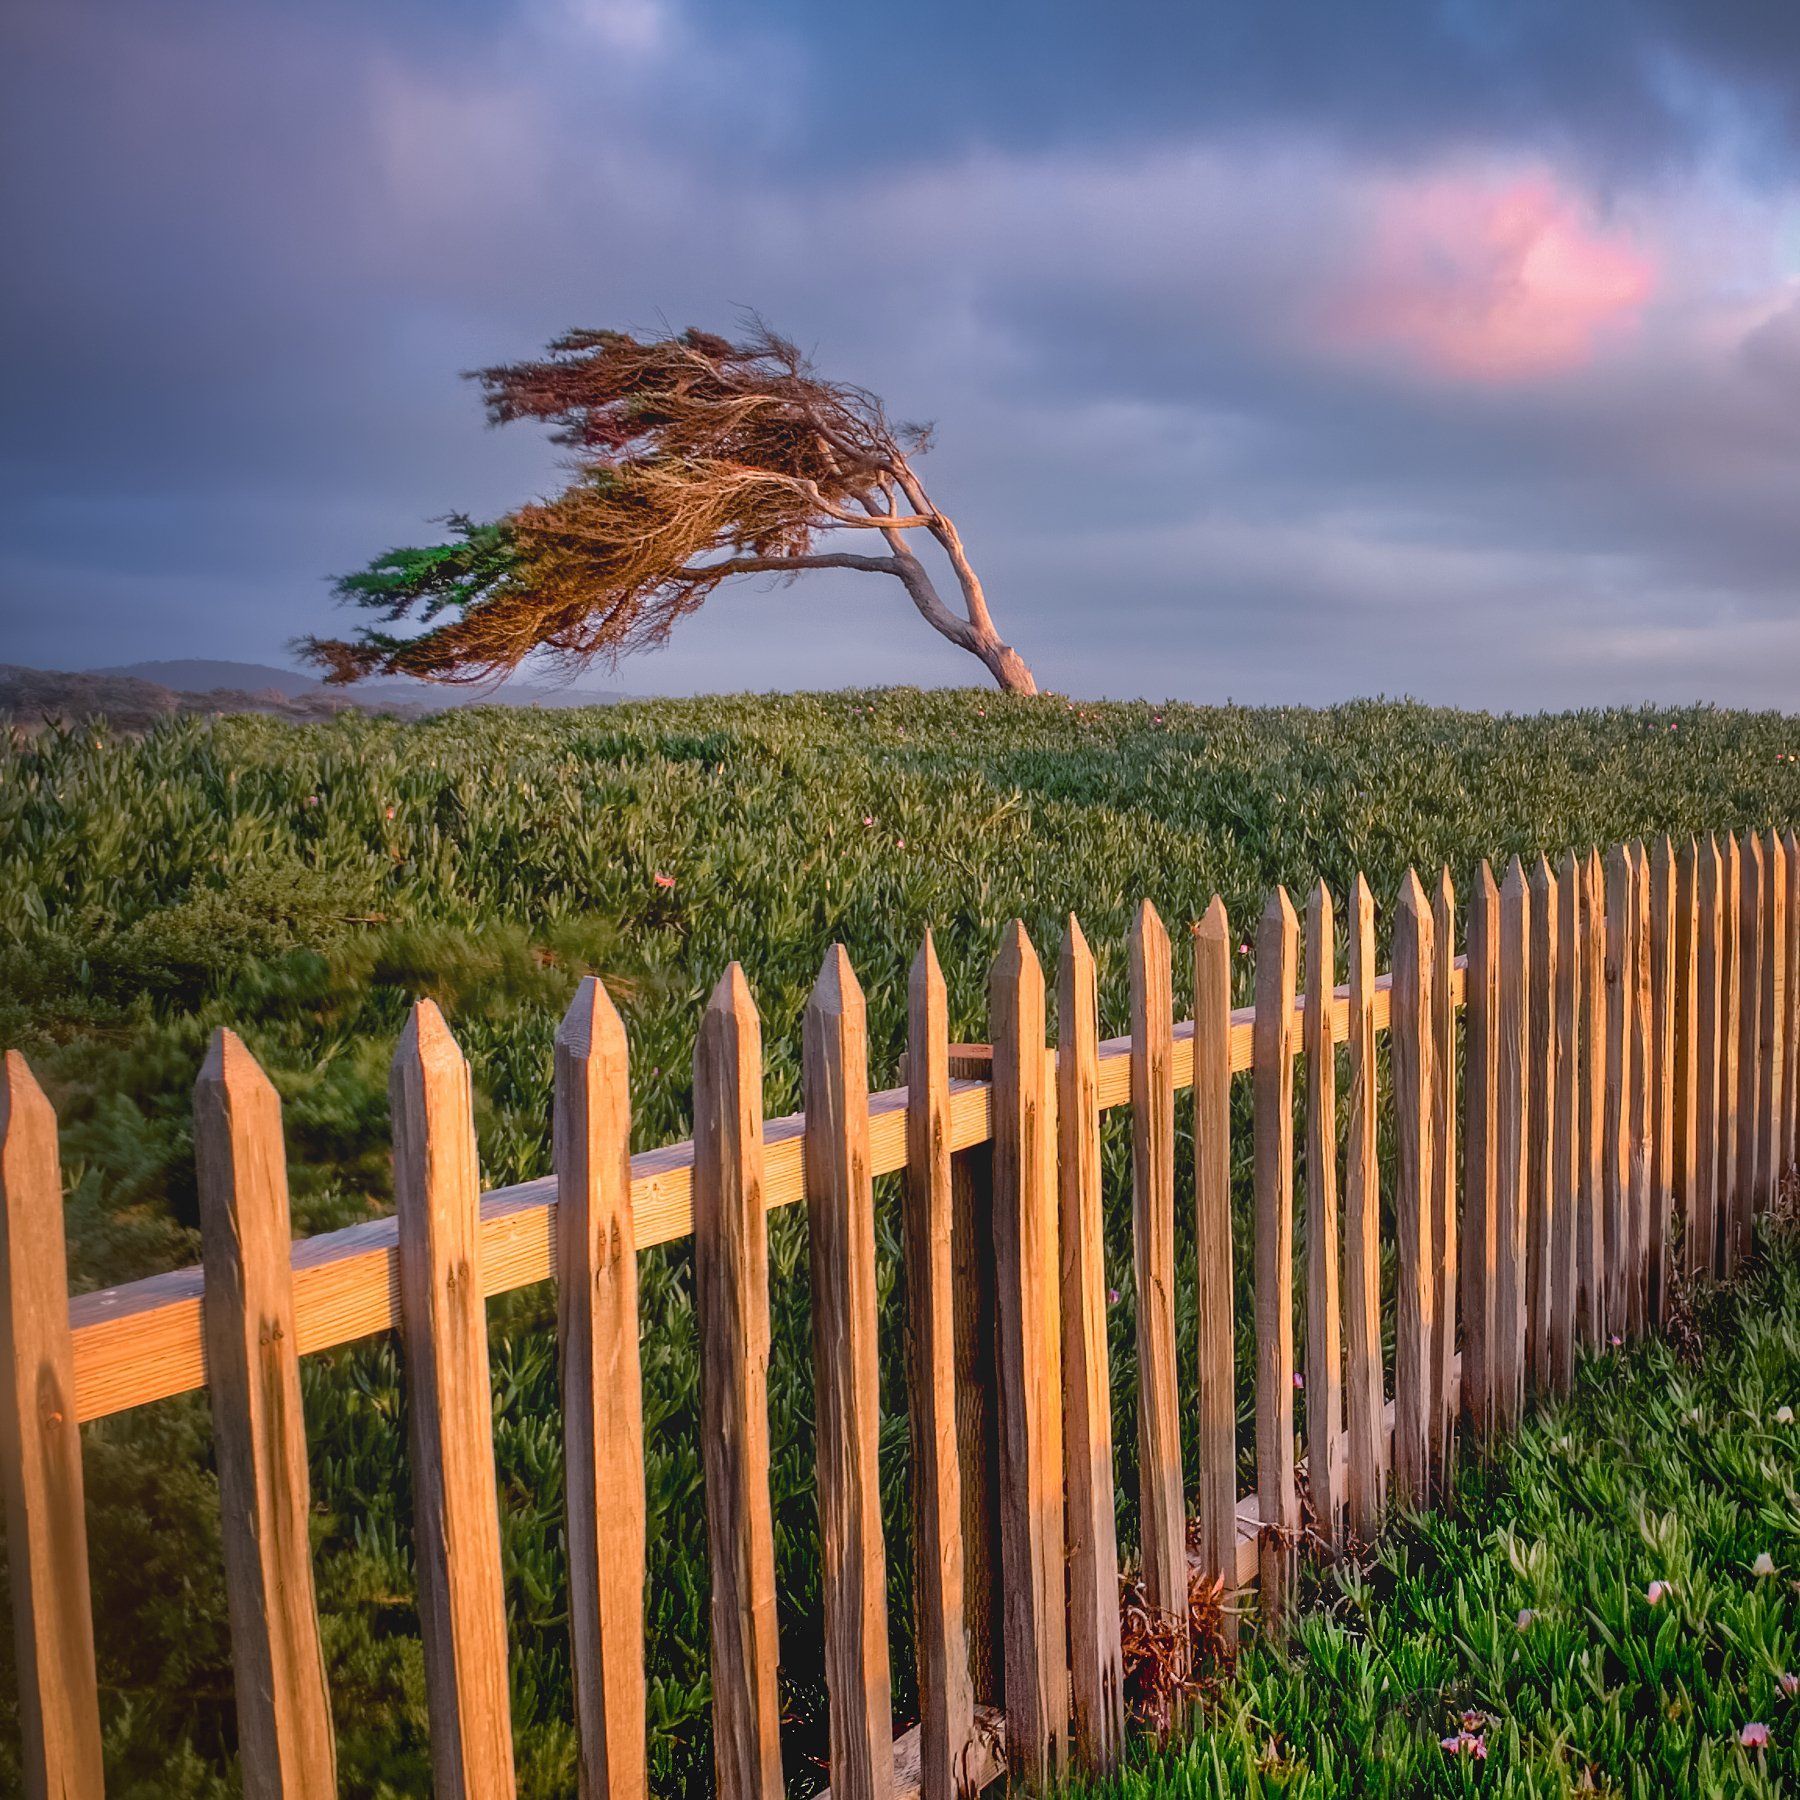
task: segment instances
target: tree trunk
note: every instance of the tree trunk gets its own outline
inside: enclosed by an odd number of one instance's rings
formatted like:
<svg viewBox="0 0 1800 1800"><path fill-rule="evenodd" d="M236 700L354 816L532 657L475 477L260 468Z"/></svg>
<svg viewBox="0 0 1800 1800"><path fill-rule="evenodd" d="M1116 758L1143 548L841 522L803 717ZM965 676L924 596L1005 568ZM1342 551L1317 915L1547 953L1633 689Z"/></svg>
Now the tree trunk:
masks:
<svg viewBox="0 0 1800 1800"><path fill-rule="evenodd" d="M1033 673L1015 649L995 638L981 645L974 650L989 670L999 688L1009 693L1035 697L1039 691Z"/></svg>
<svg viewBox="0 0 1800 1800"><path fill-rule="evenodd" d="M1034 697L1039 691L1033 674L1021 656L994 632L979 585L969 570L957 544L959 575L972 616L959 616L944 604L927 570L912 551L900 529L886 529L883 534L893 551L886 570L901 580L918 611L933 628L957 646L980 659L1002 691Z"/></svg>

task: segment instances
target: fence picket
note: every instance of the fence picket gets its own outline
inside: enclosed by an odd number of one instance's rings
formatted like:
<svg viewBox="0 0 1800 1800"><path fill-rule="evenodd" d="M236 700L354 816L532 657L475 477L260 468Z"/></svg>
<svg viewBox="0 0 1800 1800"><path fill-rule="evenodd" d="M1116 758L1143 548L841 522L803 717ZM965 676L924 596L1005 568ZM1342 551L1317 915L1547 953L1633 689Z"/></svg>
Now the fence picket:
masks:
<svg viewBox="0 0 1800 1800"><path fill-rule="evenodd" d="M1715 1275L1719 1268L1720 1223L1723 1215L1722 1163L1719 1149L1727 1107L1725 1071L1726 1014L1725 867L1716 836L1710 835L1698 849L1696 937L1697 994L1696 1117L1697 1147L1688 1267L1691 1277Z"/></svg>
<svg viewBox="0 0 1800 1800"><path fill-rule="evenodd" d="M1134 918L1129 945L1131 1052L1129 1061L1133 1179L1133 1235L1139 1377L1137 1432L1139 1472L1140 1545L1146 1600L1151 1609L1168 1617L1186 1617L1187 1570L1175 1318L1174 1132L1173 1031L1170 940L1156 909L1145 899ZM1185 1675L1185 1662L1171 1674Z"/></svg>
<svg viewBox="0 0 1800 1800"><path fill-rule="evenodd" d="M1398 893L1393 941L1390 1040L1396 1125L1396 1215L1399 1264L1396 1313L1394 1385L1393 1492L1405 1504L1419 1506L1428 1499L1433 1478L1432 1447L1433 1364L1432 1357L1434 1159L1431 991L1434 925L1430 904L1415 872L1409 869Z"/></svg>
<svg viewBox="0 0 1800 1800"><path fill-rule="evenodd" d="M1735 1216L1737 1203L1741 1123L1740 1069L1742 1050L1741 978L1743 869L1740 845L1735 834L1727 834L1722 842L1720 1028L1718 1135L1713 1147L1718 1169L1716 1225L1718 1244L1715 1267L1725 1279L1735 1274L1737 1255Z"/></svg>
<svg viewBox="0 0 1800 1800"><path fill-rule="evenodd" d="M1741 1018L1737 1185L1733 1214L1738 1258L1749 1254L1751 1221L1758 1210L1762 1155L1760 1145L1763 1066L1761 1021L1765 978L1765 896L1769 878L1764 847L1759 833L1745 832L1741 848L1740 998Z"/></svg>
<svg viewBox="0 0 1800 1800"><path fill-rule="evenodd" d="M1125 1732L1113 1467L1098 1074L1098 1005L1095 961L1075 915L1070 914L1060 957L1057 1011L1059 1034L1057 1113L1061 1315L1063 1346L1064 1447L1069 1571L1069 1632L1076 1764L1086 1775L1104 1775L1116 1765Z"/></svg>
<svg viewBox="0 0 1800 1800"><path fill-rule="evenodd" d="M1292 1278L1293 1050L1289 1027L1296 995L1297 920L1284 888L1275 889L1259 922L1256 946L1256 1020L1253 1046L1257 1473L1260 1605L1266 1629L1274 1638L1286 1634L1293 1598L1298 1513L1294 1443Z"/></svg>
<svg viewBox="0 0 1800 1800"><path fill-rule="evenodd" d="M1560 936L1560 890L1547 857L1540 856L1532 874L1528 992L1529 1038L1526 1301L1527 1319L1527 1384L1534 1393L1547 1391L1550 1375L1550 1274L1554 1223L1552 1212L1555 1167L1554 1120L1559 1048L1555 1013L1558 947Z"/></svg>
<svg viewBox="0 0 1800 1800"><path fill-rule="evenodd" d="M1307 1196L1305 1410L1309 1491L1317 1530L1328 1547L1340 1546L1343 1485L1339 1445L1343 1424L1338 1221L1336 1055L1331 1018L1335 988L1335 914L1329 890L1320 881L1309 898L1306 925L1303 1043L1306 1066L1306 1192Z"/></svg>
<svg viewBox="0 0 1800 1800"><path fill-rule="evenodd" d="M1358 1540L1369 1542L1377 1531L1384 1502L1386 1466L1385 1389L1380 1311L1380 1188L1377 1155L1378 1076L1374 1006L1376 968L1373 896L1360 871L1350 893L1348 957L1348 1047L1349 1101L1347 1121L1344 1307L1346 1342L1347 1493L1350 1528Z"/></svg>
<svg viewBox="0 0 1800 1800"><path fill-rule="evenodd" d="M1669 1248L1672 1225L1676 1077L1674 995L1677 878L1673 846L1666 835L1649 847L1649 958L1650 1002L1648 1046L1649 1209L1646 1250L1648 1268L1647 1325L1660 1330L1666 1315L1670 1267Z"/></svg>
<svg viewBox="0 0 1800 1800"><path fill-rule="evenodd" d="M75 1412L64 1217L56 1116L22 1055L9 1049L0 1068L0 1477L4 1480L24 1777L29 1800L101 1800L103 1775L80 1438Z"/></svg>
<svg viewBox="0 0 1800 1800"><path fill-rule="evenodd" d="M1442 867L1433 901L1433 953L1430 1014L1432 1047L1433 1146L1432 1259L1433 1283L1431 1345L1432 1384L1431 1459L1446 1488L1452 1483L1458 1398L1456 1373L1458 1252L1459 1248L1457 1193L1457 1010L1455 998L1455 894L1448 866Z"/></svg>
<svg viewBox="0 0 1800 1800"><path fill-rule="evenodd" d="M1497 972L1497 1094L1499 1165L1496 1212L1496 1293L1493 1355L1494 1415L1497 1428L1509 1429L1519 1418L1525 1364L1526 1294L1529 1055L1528 989L1530 962L1531 900L1520 858L1513 857L1501 889Z"/></svg>
<svg viewBox="0 0 1800 1800"><path fill-rule="evenodd" d="M1062 1424L1053 1102L1045 1044L1045 992L1041 967L1022 923L1015 920L1005 933L989 978L989 1013L993 1055L994 1230L998 1307L998 1373L1001 1456L1000 1501L1004 1619L1004 1686L1008 1768L1014 1778L1041 1788L1064 1775L1069 1701L1066 1656Z"/></svg>
<svg viewBox="0 0 1800 1800"><path fill-rule="evenodd" d="M571 1642L582 1800L639 1800L647 1793L644 1616L646 1514L636 1252L630 1180L629 1050L623 1023L602 983L584 976L556 1034L554 1124L558 1194L556 1254L560 1385L563 1411Z"/></svg>
<svg viewBox="0 0 1800 1800"><path fill-rule="evenodd" d="M1462 1411L1466 1425L1480 1439L1492 1430L1492 1377L1490 1363L1495 1325L1497 1182L1497 960L1500 897L1487 860L1478 869L1468 911L1465 981L1464 1212L1461 1231Z"/></svg>
<svg viewBox="0 0 1800 1800"><path fill-rule="evenodd" d="M889 1800L893 1782L893 1737L879 1469L879 1367L874 1210L869 1142L867 1029L864 998L842 944L829 950L804 1012L802 1061L819 1525L832 1792L842 1800Z"/></svg>
<svg viewBox="0 0 1800 1800"><path fill-rule="evenodd" d="M1202 1571L1229 1597L1237 1588L1235 1320L1231 1176L1231 933L1224 903L1215 894L1193 935L1193 1079L1197 1282L1198 1472L1195 1527Z"/></svg>
<svg viewBox="0 0 1800 1800"><path fill-rule="evenodd" d="M1629 1161L1627 1297L1628 1331L1631 1336L1643 1335L1647 1317L1649 1219L1651 1203L1651 1113L1650 1022L1651 1000L1650 937L1650 895L1648 857L1641 840L1627 846L1629 862L1631 951L1628 969L1628 1028L1631 1035L1629 1109Z"/></svg>
<svg viewBox="0 0 1800 1800"><path fill-rule="evenodd" d="M403 1346L409 1395L416 1548L434 1786L439 1795L503 1800L514 1792L504 1596L502 1585L485 1305L479 1270L479 1183L469 1068L433 1001L416 1003L395 1052L390 1080Z"/></svg>
<svg viewBox="0 0 1800 1800"><path fill-rule="evenodd" d="M1579 1102L1581 1194L1577 1233L1578 1282L1581 1338L1590 1352L1603 1348L1608 1334L1607 1299L1607 1220L1608 1162L1606 1150L1608 1015L1605 980L1605 940L1606 918L1604 877L1598 851L1591 849L1582 866L1581 897L1580 1045L1581 1091Z"/></svg>
<svg viewBox="0 0 1800 1800"><path fill-rule="evenodd" d="M770 1335L764 1170L761 1025L742 970L734 961L715 989L702 1016L694 1053L694 1295L701 1336L702 1449L711 1576L710 1634L716 1786L722 1800L780 1800L783 1795L767 1389Z"/></svg>
<svg viewBox="0 0 1800 1800"><path fill-rule="evenodd" d="M959 1793L958 1767L973 1724L973 1697L964 1616L963 1494L957 1436L957 1402L947 993L929 931L910 971L908 995L908 1149L904 1209L908 1384L914 1530L915 1634L920 1704L920 1800L953 1800Z"/></svg>
<svg viewBox="0 0 1800 1800"><path fill-rule="evenodd" d="M279 1096L236 1034L216 1030L194 1090L194 1140L205 1275L202 1301L243 1783L252 1800L334 1794L336 1787L335 1741L317 1616L308 1526L310 1507L304 1423L293 1317L288 1188Z"/></svg>
<svg viewBox="0 0 1800 1800"><path fill-rule="evenodd" d="M1758 1156L1755 1195L1756 1210L1760 1215L1772 1205L1781 1168L1780 1107L1784 1075L1783 1018L1788 977L1786 958L1786 917L1789 903L1787 863L1778 835L1770 830L1762 841L1763 873L1761 930L1763 965L1759 1025Z"/></svg>
<svg viewBox="0 0 1800 1800"><path fill-rule="evenodd" d="M1582 936L1581 867L1572 852L1566 856L1557 879L1558 901L1553 1019L1556 1065L1550 1125L1550 1178L1545 1197L1551 1222L1547 1236L1550 1267L1547 1290L1550 1313L1548 1332L1550 1387L1556 1394L1567 1394L1573 1377L1578 1275L1578 1212L1581 1178L1578 1112L1581 1089L1580 1047L1578 1026Z"/></svg>
<svg viewBox="0 0 1800 1800"><path fill-rule="evenodd" d="M1671 1195L1671 1247L1666 1260L1671 1283L1679 1273L1691 1273L1697 1214L1698 1116L1700 1069L1699 982L1698 970L1700 850L1696 839L1690 838L1676 860L1672 908L1671 1041L1673 1061ZM1681 1262L1676 1262L1672 1244L1679 1237Z"/></svg>
<svg viewBox="0 0 1800 1800"><path fill-rule="evenodd" d="M1629 1296L1631 1184L1631 1092L1635 1074L1631 1063L1634 951L1632 932L1632 873L1628 847L1617 844L1606 858L1606 938L1605 973L1607 990L1606 1175L1607 1313L1610 1335L1623 1338L1629 1328Z"/></svg>

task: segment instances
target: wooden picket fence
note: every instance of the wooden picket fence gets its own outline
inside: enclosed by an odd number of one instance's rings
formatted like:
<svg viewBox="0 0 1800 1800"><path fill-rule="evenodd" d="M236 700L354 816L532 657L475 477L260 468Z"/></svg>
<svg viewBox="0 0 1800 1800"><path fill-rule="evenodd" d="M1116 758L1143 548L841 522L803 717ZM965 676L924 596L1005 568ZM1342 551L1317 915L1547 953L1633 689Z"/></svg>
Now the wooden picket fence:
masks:
<svg viewBox="0 0 1800 1800"><path fill-rule="evenodd" d="M1071 917L1058 970L1056 1051L1047 1051L1045 976L1021 924L1006 931L989 978L990 1051L950 1045L944 982L928 939L910 977L907 1087L870 1094L863 998L843 950L829 955L804 1016L804 1114L764 1123L760 1023L742 970L728 970L699 1023L692 1142L630 1155L627 1034L600 983L584 980L555 1041L555 1175L481 1193L468 1067L434 1005L416 1006L393 1061L394 1217L291 1242L279 1102L236 1037L218 1033L194 1090L204 1267L69 1298L55 1115L17 1052L0 1085L0 1341L10 1555L30 1793L99 1796L101 1743L82 1493L80 1423L203 1386L212 1400L245 1793L313 1797L335 1792L334 1735L313 1593L299 1357L398 1326L409 1387L418 1580L436 1791L487 1800L514 1792L485 1298L555 1277L566 1448L570 1614L583 1795L632 1800L646 1792L643 1465L636 1251L693 1232L701 1363L717 1789L723 1800L777 1800L783 1791L769 1464L766 1210L803 1199L808 1209L831 1786L841 1800L952 1800L1002 1773L1042 1787L1067 1767L1109 1768L1125 1729L1099 1154L1102 1111L1131 1106L1142 1578L1149 1606L1185 1618L1193 1579L1256 1595L1265 1629L1282 1630L1303 1544L1294 1394L1303 1375L1309 1542L1321 1556L1375 1535L1390 1498L1425 1506L1451 1485L1459 1445L1509 1428L1529 1395L1566 1390L1577 1357L1659 1327L1677 1281L1731 1275L1796 1152L1800 1072L1800 854L1792 833L1614 850L1478 876L1458 957L1452 888L1406 877L1393 914L1391 976L1376 977L1373 898L1360 877L1347 901L1347 984L1335 986L1337 917L1322 885L1301 924L1279 890L1256 927L1255 1006L1231 1010L1233 935L1217 898L1192 932L1192 1018L1175 1021L1170 939L1147 903L1130 935L1131 1035L1099 1040L1094 958ZM920 1725L894 1737L877 1460L878 1362L873 1176L903 1170ZM1238 1072L1253 1082L1257 1485L1236 1494L1230 1096ZM1198 1392L1176 1382L1176 1093L1193 1102ZM1387 1032L1393 1085L1398 1288L1390 1400L1381 1335L1377 1035ZM1293 1287L1295 1065L1304 1070L1305 1352L1296 1370ZM1181 1408L1197 1408L1200 1470L1183 1480ZM1347 1104L1337 1102L1337 1045L1347 1046Z"/></svg>

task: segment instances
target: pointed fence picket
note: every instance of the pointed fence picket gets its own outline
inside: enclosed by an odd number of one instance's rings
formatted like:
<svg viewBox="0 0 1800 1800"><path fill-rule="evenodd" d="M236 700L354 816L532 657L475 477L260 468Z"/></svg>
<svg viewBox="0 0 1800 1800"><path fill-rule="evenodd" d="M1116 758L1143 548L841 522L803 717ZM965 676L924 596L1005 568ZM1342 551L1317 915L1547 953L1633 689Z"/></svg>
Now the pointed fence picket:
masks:
<svg viewBox="0 0 1800 1800"><path fill-rule="evenodd" d="M1075 1759L1085 1774L1103 1775L1116 1765L1125 1728L1107 1311L1098 1063L1100 1037L1095 959L1073 914L1067 924L1059 971L1057 1089L1061 1319L1063 1339L1065 1493L1069 1570L1069 1628Z"/></svg>
<svg viewBox="0 0 1800 1800"><path fill-rule="evenodd" d="M1299 1518L1293 1421L1293 1102L1294 1068L1292 1022L1296 990L1297 920L1285 890L1277 887L1258 925L1254 1059L1254 1246L1256 1362L1256 1444L1260 1605L1265 1627L1276 1638L1285 1633L1292 1604Z"/></svg>
<svg viewBox="0 0 1800 1800"><path fill-rule="evenodd" d="M102 1792L101 1738L87 1547L81 1445L76 1419L61 1176L55 1114L22 1055L9 1049L0 1070L0 1459L4 1473L23 1750L23 1773L31 1800L90 1800Z"/></svg>
<svg viewBox="0 0 1800 1800"><path fill-rule="evenodd" d="M1215 894L1194 933L1192 1083L1194 1105L1198 1448L1196 1531L1201 1577L1216 1583L1228 1601L1238 1588L1235 1325L1231 1168L1231 1090L1233 1036L1230 926L1223 901Z"/></svg>
<svg viewBox="0 0 1800 1800"><path fill-rule="evenodd" d="M485 1301L479 1271L479 1186L470 1071L434 1002L416 1004L396 1050L390 1079L403 1348L408 1388L417 1565L434 1790L455 1800L502 1800L514 1792L506 1632L492 1435L492 1408Z"/></svg>
<svg viewBox="0 0 1800 1800"><path fill-rule="evenodd" d="M1386 1493L1388 1450L1380 1304L1380 1187L1377 1148L1377 989L1373 896L1360 873L1351 892L1346 1019L1350 1083L1346 1160L1345 1276L1347 1471L1350 1529L1360 1540L1369 1541L1378 1528Z"/></svg>
<svg viewBox="0 0 1800 1800"><path fill-rule="evenodd" d="M904 1248L909 1320L907 1344L915 1573L914 1617L920 1711L919 1756L923 1800L953 1800L952 1772L973 1728L974 1708L965 1609L964 1487L957 1418L954 1216L947 993L929 932L911 968L908 995L908 1104Z"/></svg>
<svg viewBox="0 0 1800 1800"><path fill-rule="evenodd" d="M566 1530L569 1549L570 1632L579 1744L580 1800L643 1800L647 1793L645 1673L642 1624L645 1588L646 1510L635 1238L630 1179L629 1058L625 1027L601 982L584 977L556 1035L554 1133L558 1189L556 1241L559 1366L564 1425Z"/></svg>
<svg viewBox="0 0 1800 1800"><path fill-rule="evenodd" d="M1308 899L1303 1044L1306 1071L1306 1267L1305 1412L1309 1491L1316 1527L1327 1544L1335 1548L1341 1541L1342 1474L1339 1442L1343 1429L1336 1074L1336 1056L1331 1017L1335 987L1335 920L1331 895L1321 881Z"/></svg>
<svg viewBox="0 0 1800 1800"><path fill-rule="evenodd" d="M1433 1235L1434 1163L1431 989L1434 925L1430 904L1415 873L1409 871L1401 891L1395 924L1390 1039L1397 1132L1395 1205L1399 1262L1396 1305L1392 1482L1396 1497L1417 1507L1427 1500L1433 1475Z"/></svg>
<svg viewBox="0 0 1800 1800"><path fill-rule="evenodd" d="M1060 1314L1054 1154L1054 1096L1045 1049L1045 986L1038 958L1022 923L1015 920L1005 934L989 975L989 1020L994 1049L991 1101L993 1114L995 1277L998 1291L996 1377L999 1397L1001 1538L1004 1600L1004 1700L1008 1767L1018 1778L1042 1788L1065 1771L1069 1704L1066 1640Z"/></svg>
<svg viewBox="0 0 1800 1800"><path fill-rule="evenodd" d="M204 1260L209 1277L202 1297L243 1779L246 1794L257 1798L329 1795L336 1791L335 1743L316 1608L308 1527L310 1504L298 1355L294 1340L287 1181L279 1097L237 1035L221 1028L214 1037L194 1090L194 1139Z"/></svg>
<svg viewBox="0 0 1800 1800"><path fill-rule="evenodd" d="M1138 1365L1138 1445L1140 1549L1147 1606L1163 1615L1185 1618L1188 1605L1187 1547L1176 1348L1175 1149L1171 948L1165 926L1147 900L1140 907L1131 932L1129 962L1132 1047L1130 1059L1135 1307ZM1185 1676L1185 1642L1177 1637L1171 1676Z"/></svg>
<svg viewBox="0 0 1800 1800"><path fill-rule="evenodd" d="M1455 890L1408 873L1391 910L1392 977L1376 977L1376 901L1359 875L1338 907L1322 882L1309 893L1304 933L1279 889L1256 927L1253 1006L1233 1009L1233 933L1216 897L1192 930L1191 1019L1178 1019L1168 930L1146 901L1129 931L1130 1034L1102 1040L1096 956L1071 916L1059 959L1053 1052L1042 966L1020 922L1004 933L987 983L991 1046L951 1046L947 988L928 935L907 989L907 1086L871 1092L864 996L842 947L828 954L802 1021L803 1115L764 1121L762 1026L744 971L732 964L702 1014L694 1053L694 1141L632 1155L628 1034L599 981L584 980L555 1039L555 1175L481 1193L469 1068L435 1005L414 1008L393 1061L396 1216L318 1239L290 1240L279 1100L242 1042L221 1031L194 1089L204 1268L68 1299L55 1117L20 1056L8 1053L0 1092L0 1400L28 1794L101 1794L100 1710L83 1523L79 1423L202 1386L212 1403L246 1794L331 1794L336 1751L311 1571L299 1358L397 1326L405 1352L424 1664L436 1791L504 1798L514 1786L485 1299L554 1277L564 1438L574 1716L583 1800L640 1800L647 1791L643 1414L636 1290L638 1252L691 1232L700 1359L716 1781L721 1800L778 1800L784 1786L769 1439L768 1209L806 1202L830 1790L862 1800L962 1800L1002 1773L1042 1789L1069 1766L1100 1776L1117 1765L1126 1729L1101 1119L1129 1105L1137 1378L1135 1567L1149 1609L1178 1621L1198 1590L1218 1594L1233 1637L1244 1586L1258 1582L1265 1629L1287 1629L1301 1554L1330 1558L1378 1533L1390 1498L1423 1507L1449 1491L1459 1455L1517 1422L1526 1397L1567 1392L1578 1352L1663 1325L1678 1287L1738 1267L1800 1144L1800 843L1769 832L1614 848L1474 874L1459 957ZM896 1732L882 1498L875 1176L901 1172L917 1721ZM1251 1085L1255 1492L1238 1495L1232 1100L1238 1074ZM1385 1067L1395 1129L1395 1356L1384 1364L1379 1129ZM1176 1096L1192 1088L1193 1250L1180 1255ZM1193 1287L1197 1391L1181 1391L1176 1297ZM1296 1166L1304 1171L1303 1256L1296 1258Z"/></svg>
<svg viewBox="0 0 1800 1800"><path fill-rule="evenodd" d="M715 989L702 1018L694 1055L694 1280L701 1344L702 1451L711 1585L711 1660L716 1784L721 1800L780 1800L783 1793L767 1387L770 1340L760 1019L740 965L733 963Z"/></svg>

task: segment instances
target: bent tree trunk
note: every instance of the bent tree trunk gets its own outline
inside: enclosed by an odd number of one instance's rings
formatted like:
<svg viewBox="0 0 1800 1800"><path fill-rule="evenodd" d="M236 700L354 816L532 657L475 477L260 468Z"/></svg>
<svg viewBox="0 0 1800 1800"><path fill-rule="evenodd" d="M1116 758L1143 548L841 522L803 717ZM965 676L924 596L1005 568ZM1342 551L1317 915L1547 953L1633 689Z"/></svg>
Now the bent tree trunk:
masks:
<svg viewBox="0 0 1800 1800"><path fill-rule="evenodd" d="M927 529L945 552L956 574L963 604L960 615L944 602L923 563L916 556L900 528L887 524L882 532L891 550L891 557L871 559L866 565L882 568L900 578L919 612L936 631L984 663L999 688L1010 693L1034 697L1039 691L1034 675L1017 651L999 637L986 603L984 591L951 520L934 510L907 470L902 479L911 500L928 521Z"/></svg>
<svg viewBox="0 0 1800 1800"><path fill-rule="evenodd" d="M1031 670L1014 648L995 638L976 652L992 674L997 685L1006 692L1034 697L1039 690Z"/></svg>

